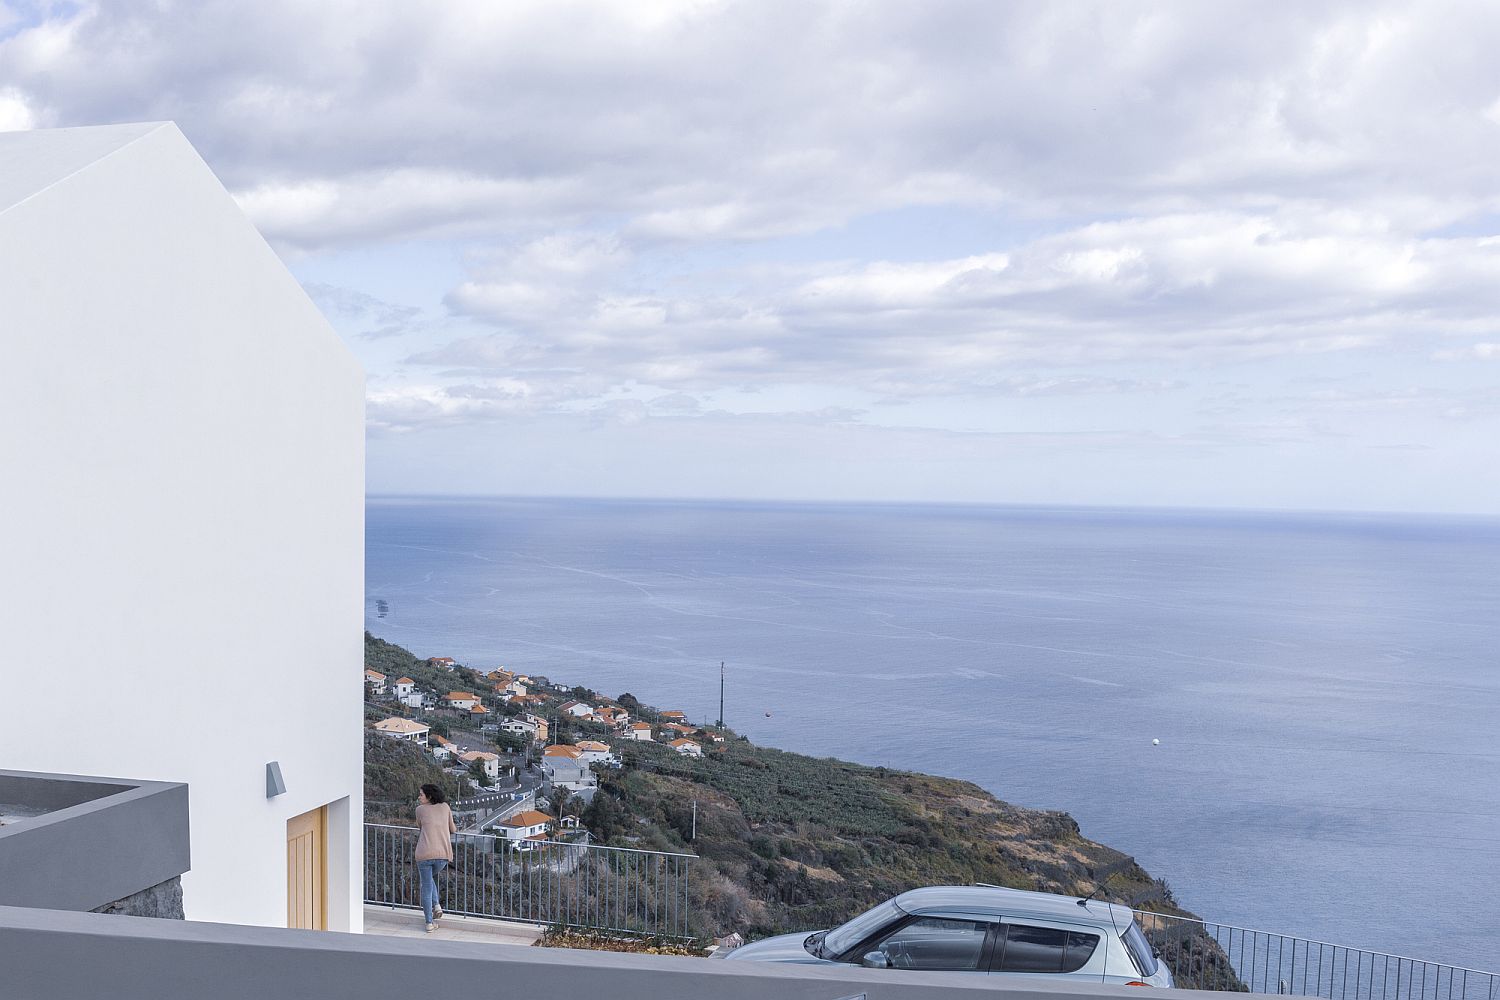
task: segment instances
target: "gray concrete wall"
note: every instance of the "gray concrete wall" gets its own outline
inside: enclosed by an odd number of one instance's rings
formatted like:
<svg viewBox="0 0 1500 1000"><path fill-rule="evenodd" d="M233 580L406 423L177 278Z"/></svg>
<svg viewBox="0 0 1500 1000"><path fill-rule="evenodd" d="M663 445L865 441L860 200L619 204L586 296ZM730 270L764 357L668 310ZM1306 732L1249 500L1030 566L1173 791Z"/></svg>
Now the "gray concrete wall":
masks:
<svg viewBox="0 0 1500 1000"><path fill-rule="evenodd" d="M180 876L93 909L89 912L166 919L184 919L183 898Z"/></svg>
<svg viewBox="0 0 1500 1000"><path fill-rule="evenodd" d="M54 811L0 828L0 905L91 911L176 878L190 869L187 787L183 784L7 771L0 771L6 801L37 805Z"/></svg>
<svg viewBox="0 0 1500 1000"><path fill-rule="evenodd" d="M839 1000L863 994L869 1000L1088 1000L1105 997L1141 999L1137 988L1049 983L1023 984L998 977L798 966L395 938L0 907L0 954L5 957L2 992L8 1000L66 997L76 1000L260 1000L329 1000L382 997L586 997L626 1000ZM1177 991L1176 999L1206 998L1210 995Z"/></svg>

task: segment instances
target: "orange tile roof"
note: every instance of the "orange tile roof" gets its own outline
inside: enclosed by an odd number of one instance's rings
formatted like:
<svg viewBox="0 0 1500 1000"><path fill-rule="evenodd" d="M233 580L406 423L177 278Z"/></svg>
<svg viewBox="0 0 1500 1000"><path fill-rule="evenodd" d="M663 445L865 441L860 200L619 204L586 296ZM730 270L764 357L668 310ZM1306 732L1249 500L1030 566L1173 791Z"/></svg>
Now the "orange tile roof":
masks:
<svg viewBox="0 0 1500 1000"><path fill-rule="evenodd" d="M549 756L576 758L581 756L581 752L576 746L561 744L548 746L543 749L543 756Z"/></svg>
<svg viewBox="0 0 1500 1000"><path fill-rule="evenodd" d="M378 678L382 680L386 679L386 675L367 667L364 671L366 676Z"/></svg>
<svg viewBox="0 0 1500 1000"><path fill-rule="evenodd" d="M598 741L584 740L574 745L579 749L585 751L601 751L608 752L611 748L606 744Z"/></svg>
<svg viewBox="0 0 1500 1000"><path fill-rule="evenodd" d="M660 716L663 718L685 719L685 713L680 711L672 710L660 712Z"/></svg>
<svg viewBox="0 0 1500 1000"><path fill-rule="evenodd" d="M480 696L465 692L449 692L444 696L444 700L452 701L465 700L469 700L478 701Z"/></svg>
<svg viewBox="0 0 1500 1000"><path fill-rule="evenodd" d="M523 828L552 822L552 818L546 814L535 810L525 810L502 821L501 825L517 828Z"/></svg>
<svg viewBox="0 0 1500 1000"><path fill-rule="evenodd" d="M630 729L634 731L648 730L648 732L651 728L650 724L645 722L638 722L631 724Z"/></svg>
<svg viewBox="0 0 1500 1000"><path fill-rule="evenodd" d="M397 679L395 683L400 684L414 684L415 682L412 678L404 676Z"/></svg>
<svg viewBox="0 0 1500 1000"><path fill-rule="evenodd" d="M470 714L488 714L489 710L481 704L475 704L470 710Z"/></svg>
<svg viewBox="0 0 1500 1000"><path fill-rule="evenodd" d="M698 746L700 745L695 741L684 738L679 738L669 742L668 745L674 747L678 747L687 745Z"/></svg>

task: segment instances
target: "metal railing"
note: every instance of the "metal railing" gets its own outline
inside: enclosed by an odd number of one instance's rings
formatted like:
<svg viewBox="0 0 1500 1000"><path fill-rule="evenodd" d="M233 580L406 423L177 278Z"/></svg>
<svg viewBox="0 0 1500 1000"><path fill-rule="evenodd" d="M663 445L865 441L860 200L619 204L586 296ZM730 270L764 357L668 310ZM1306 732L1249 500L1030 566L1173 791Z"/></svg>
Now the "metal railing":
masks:
<svg viewBox="0 0 1500 1000"><path fill-rule="evenodd" d="M488 834L461 832L454 836L454 861L438 876L439 902L445 912L643 936L685 938L695 936L689 893L692 855L619 848L557 840L519 842ZM419 830L409 827L366 823L364 841L364 899L368 903L398 907L420 907L420 895L414 855Z"/></svg>
<svg viewBox="0 0 1500 1000"><path fill-rule="evenodd" d="M1135 919L1161 959L1172 971L1177 988L1263 993L1327 998L1331 1000L1500 1000L1500 974L1200 920L1137 910Z"/></svg>

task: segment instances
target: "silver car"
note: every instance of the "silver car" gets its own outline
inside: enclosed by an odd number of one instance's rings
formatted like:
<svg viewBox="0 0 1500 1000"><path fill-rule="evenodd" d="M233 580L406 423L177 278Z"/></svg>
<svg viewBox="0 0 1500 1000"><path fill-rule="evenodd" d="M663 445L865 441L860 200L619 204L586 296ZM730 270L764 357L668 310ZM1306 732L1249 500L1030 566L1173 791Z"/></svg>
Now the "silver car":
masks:
<svg viewBox="0 0 1500 1000"><path fill-rule="evenodd" d="M877 906L831 930L781 935L720 953L727 960L859 965L864 967L1079 979L1118 985L1173 987L1172 975L1142 933L1130 908L1096 900L987 886L956 886L913 889Z"/></svg>

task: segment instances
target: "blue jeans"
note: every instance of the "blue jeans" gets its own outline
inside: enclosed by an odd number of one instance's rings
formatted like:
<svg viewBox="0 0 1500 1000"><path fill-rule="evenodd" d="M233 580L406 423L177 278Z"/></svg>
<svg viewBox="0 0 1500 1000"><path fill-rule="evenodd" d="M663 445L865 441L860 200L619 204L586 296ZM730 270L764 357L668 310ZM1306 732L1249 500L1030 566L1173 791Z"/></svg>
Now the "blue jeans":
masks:
<svg viewBox="0 0 1500 1000"><path fill-rule="evenodd" d="M437 904L437 888L434 875L447 867L448 861L443 859L417 861L420 890L420 899L426 923L432 923L434 908Z"/></svg>

